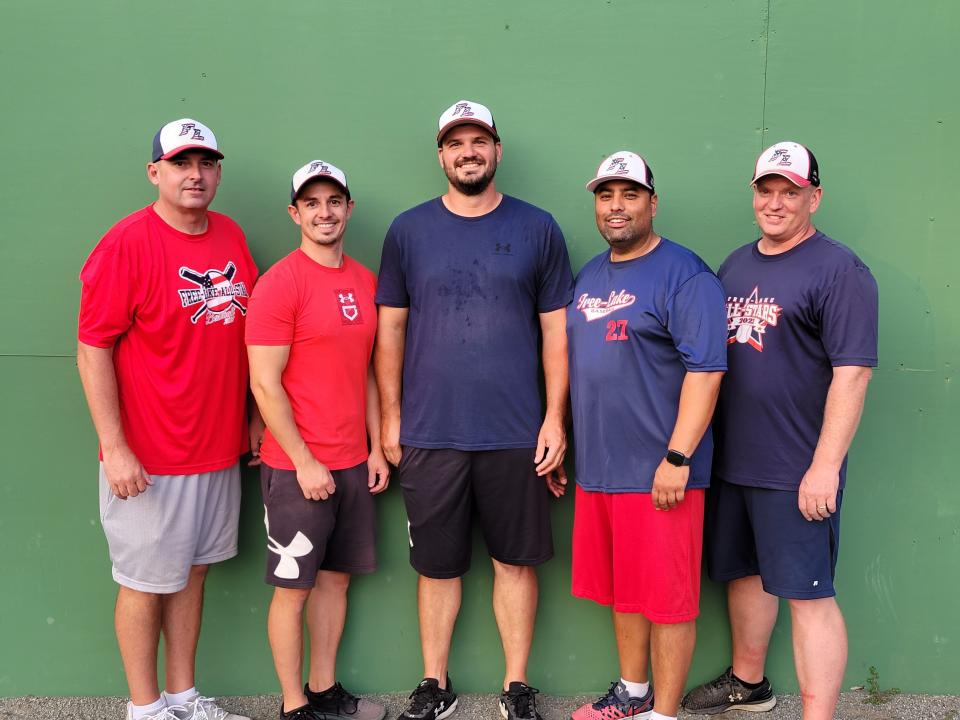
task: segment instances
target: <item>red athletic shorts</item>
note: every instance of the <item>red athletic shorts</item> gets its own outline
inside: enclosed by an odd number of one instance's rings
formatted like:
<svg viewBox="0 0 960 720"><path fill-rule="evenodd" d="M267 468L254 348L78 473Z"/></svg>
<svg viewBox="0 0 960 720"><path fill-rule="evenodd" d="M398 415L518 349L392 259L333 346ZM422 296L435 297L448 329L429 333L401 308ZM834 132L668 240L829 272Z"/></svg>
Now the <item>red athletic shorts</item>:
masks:
<svg viewBox="0 0 960 720"><path fill-rule="evenodd" d="M584 491L577 485L573 537L572 594L605 605L612 605L616 612L643 614L651 622L665 624L692 621L698 616L700 587L704 505L704 490L687 490L682 504L669 511L655 510L649 493L630 493L616 494Z"/></svg>

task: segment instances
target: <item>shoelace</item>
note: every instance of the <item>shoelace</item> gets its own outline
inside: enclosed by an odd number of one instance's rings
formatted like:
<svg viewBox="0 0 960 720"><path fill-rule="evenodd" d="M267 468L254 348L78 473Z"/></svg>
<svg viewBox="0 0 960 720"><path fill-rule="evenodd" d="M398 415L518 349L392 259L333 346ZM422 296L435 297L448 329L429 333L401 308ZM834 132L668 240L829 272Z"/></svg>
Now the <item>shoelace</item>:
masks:
<svg viewBox="0 0 960 720"><path fill-rule="evenodd" d="M186 720L224 720L228 713L217 705L214 698L198 695L190 704L192 707L193 712ZM175 706L177 707L186 710L186 706Z"/></svg>
<svg viewBox="0 0 960 720"><path fill-rule="evenodd" d="M346 714L351 715L357 712L359 701L357 697L346 691L340 683L336 682L333 688L329 691L329 695L335 699L339 709L343 709Z"/></svg>
<svg viewBox="0 0 960 720"><path fill-rule="evenodd" d="M523 718L535 718L536 714L535 705L535 695L539 693L538 689L525 685L521 689L507 692L507 696L511 703L515 705L517 716Z"/></svg>
<svg viewBox="0 0 960 720"><path fill-rule="evenodd" d="M605 695L600 697L597 701L593 703L592 708L597 711L601 710L609 706L619 702L614 692L615 689L618 684L618 681L614 681Z"/></svg>
<svg viewBox="0 0 960 720"><path fill-rule="evenodd" d="M433 701L437 697L439 689L433 685L421 684L416 687L408 698L412 700L409 712L412 716L418 714L424 711Z"/></svg>

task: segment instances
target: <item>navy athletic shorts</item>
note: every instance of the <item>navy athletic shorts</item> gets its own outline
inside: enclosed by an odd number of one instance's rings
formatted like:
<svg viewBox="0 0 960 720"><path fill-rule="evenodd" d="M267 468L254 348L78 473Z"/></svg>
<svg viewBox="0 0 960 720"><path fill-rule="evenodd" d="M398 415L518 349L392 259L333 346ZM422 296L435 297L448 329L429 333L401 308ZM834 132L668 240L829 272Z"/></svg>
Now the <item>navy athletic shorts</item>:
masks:
<svg viewBox="0 0 960 720"><path fill-rule="evenodd" d="M822 521L807 521L798 510L798 492L738 485L714 479L708 492L705 516L705 552L709 577L719 583L754 575L760 575L765 592L779 597L791 599L812 599L836 596L833 580L838 556L842 491L838 492L836 503L837 512Z"/></svg>

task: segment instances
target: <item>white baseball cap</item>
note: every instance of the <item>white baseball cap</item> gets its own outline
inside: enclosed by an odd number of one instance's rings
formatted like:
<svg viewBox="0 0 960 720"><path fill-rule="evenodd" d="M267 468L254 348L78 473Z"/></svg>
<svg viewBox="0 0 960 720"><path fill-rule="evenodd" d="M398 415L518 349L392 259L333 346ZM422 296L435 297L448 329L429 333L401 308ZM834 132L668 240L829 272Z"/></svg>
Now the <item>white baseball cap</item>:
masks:
<svg viewBox="0 0 960 720"><path fill-rule="evenodd" d="M319 177L330 180L342 187L349 201L350 194L345 173L334 165L321 160L314 160L300 168L293 174L291 189L291 203L294 203L301 188L309 181Z"/></svg>
<svg viewBox="0 0 960 720"><path fill-rule="evenodd" d="M654 179L651 169L643 158L635 153L623 150L615 153L604 159L598 167L594 178L586 184L587 191L594 192L601 183L611 180L630 180L648 188L651 192L655 192L654 185Z"/></svg>
<svg viewBox="0 0 960 720"><path fill-rule="evenodd" d="M757 160L751 185L755 184L762 177L775 174L786 178L799 187L820 186L820 181L818 164L812 152L801 144L794 142L780 142L763 151Z"/></svg>
<svg viewBox="0 0 960 720"><path fill-rule="evenodd" d="M449 107L439 118L437 140L439 146L443 137L447 131L456 126L464 124L471 124L479 126L491 133L496 142L501 142L496 127L491 111L484 105L468 100L461 100Z"/></svg>
<svg viewBox="0 0 960 720"><path fill-rule="evenodd" d="M222 159L223 155L218 148L216 137L210 128L195 120L188 118L184 118L164 124L156 134L153 141L152 161L167 160L184 151L192 149L202 149L210 152Z"/></svg>

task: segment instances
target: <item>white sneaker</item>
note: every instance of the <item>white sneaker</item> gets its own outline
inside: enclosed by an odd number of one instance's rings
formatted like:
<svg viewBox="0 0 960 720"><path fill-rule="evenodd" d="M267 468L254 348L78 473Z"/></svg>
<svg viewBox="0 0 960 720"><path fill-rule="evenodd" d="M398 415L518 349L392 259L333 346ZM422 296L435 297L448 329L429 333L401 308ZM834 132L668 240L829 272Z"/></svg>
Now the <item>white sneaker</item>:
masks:
<svg viewBox="0 0 960 720"><path fill-rule="evenodd" d="M177 716L172 713L169 707L165 706L165 707L153 714L142 716L137 720L178 720ZM127 720L133 720L133 703L128 701L127 706L127 711L126 716Z"/></svg>
<svg viewBox="0 0 960 720"><path fill-rule="evenodd" d="M218 706L213 698L199 695L192 700L182 705L170 706L166 709L170 712L169 720L250 720L250 717L230 713ZM160 716L155 720L168 720L166 716Z"/></svg>

